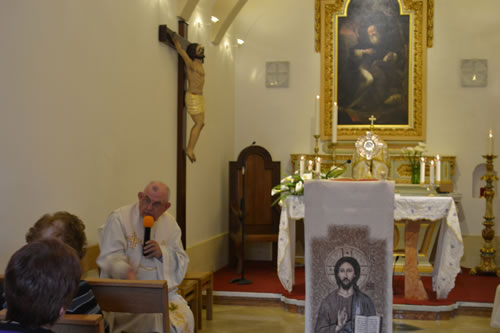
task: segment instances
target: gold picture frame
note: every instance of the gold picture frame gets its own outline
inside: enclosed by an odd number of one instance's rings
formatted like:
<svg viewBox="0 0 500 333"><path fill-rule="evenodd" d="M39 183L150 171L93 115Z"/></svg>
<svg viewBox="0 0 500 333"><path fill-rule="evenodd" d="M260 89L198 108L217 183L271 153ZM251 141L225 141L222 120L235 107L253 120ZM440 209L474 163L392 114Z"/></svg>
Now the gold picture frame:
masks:
<svg viewBox="0 0 500 333"><path fill-rule="evenodd" d="M321 140L332 139L332 123L334 103L338 101L338 115L337 136L338 140L355 140L370 128L370 116L375 115L374 129L378 135L389 141L425 141L426 135L426 48L432 46L433 38L433 0L316 0L316 49L321 54L321 91L320 95L321 109ZM378 36L386 36L385 42L376 44L370 38L369 34L378 29ZM378 53L378 59L373 55L369 61L367 56Z"/></svg>

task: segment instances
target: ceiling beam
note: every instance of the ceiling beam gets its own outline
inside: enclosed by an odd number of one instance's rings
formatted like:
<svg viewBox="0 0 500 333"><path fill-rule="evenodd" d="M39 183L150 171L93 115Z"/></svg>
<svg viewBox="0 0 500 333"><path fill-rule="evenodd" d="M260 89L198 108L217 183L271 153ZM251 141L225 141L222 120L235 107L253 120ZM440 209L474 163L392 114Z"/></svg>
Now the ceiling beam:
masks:
<svg viewBox="0 0 500 333"><path fill-rule="evenodd" d="M212 41L215 45L219 44L225 34L231 25L234 21L236 17L248 0L238 0L231 9L226 17L222 19L220 23L212 30Z"/></svg>

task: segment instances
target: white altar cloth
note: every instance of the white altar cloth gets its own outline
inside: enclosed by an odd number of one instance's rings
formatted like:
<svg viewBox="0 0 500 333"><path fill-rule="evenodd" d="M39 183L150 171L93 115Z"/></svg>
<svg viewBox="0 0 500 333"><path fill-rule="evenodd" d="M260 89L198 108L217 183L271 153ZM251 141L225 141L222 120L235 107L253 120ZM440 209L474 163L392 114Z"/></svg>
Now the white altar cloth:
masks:
<svg viewBox="0 0 500 333"><path fill-rule="evenodd" d="M451 197L411 196L397 196L395 197L394 220L419 220L424 219L433 220L442 220L439 238L437 245L435 262L432 277L433 289L437 294L437 299L446 299L450 291L454 288L456 276L460 271L460 261L463 255L464 247L455 203ZM303 197L287 197L282 208L280 222L278 252L278 275L283 286L287 291L292 292L295 275L295 220L303 218L305 210Z"/></svg>

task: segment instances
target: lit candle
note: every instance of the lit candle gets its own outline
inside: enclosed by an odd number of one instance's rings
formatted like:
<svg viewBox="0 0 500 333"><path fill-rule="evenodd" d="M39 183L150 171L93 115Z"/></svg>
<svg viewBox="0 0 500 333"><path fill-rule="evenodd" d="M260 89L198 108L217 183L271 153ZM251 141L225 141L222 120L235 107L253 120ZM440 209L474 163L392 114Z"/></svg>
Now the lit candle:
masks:
<svg viewBox="0 0 500 333"><path fill-rule="evenodd" d="M493 131L494 130L490 129L488 134L487 143L487 147L486 154L489 155L494 155L494 142Z"/></svg>
<svg viewBox="0 0 500 333"><path fill-rule="evenodd" d="M430 163L430 173L429 171L430 177L430 184L434 184L434 170L435 172L434 164L434 160L431 160Z"/></svg>
<svg viewBox="0 0 500 333"><path fill-rule="evenodd" d="M334 102L334 104L332 114L332 135L331 142L333 143L337 143L337 134L338 116L338 107L337 102Z"/></svg>
<svg viewBox="0 0 500 333"><path fill-rule="evenodd" d="M321 172L321 158L319 157L317 157L316 162L316 172L319 173Z"/></svg>
<svg viewBox="0 0 500 333"><path fill-rule="evenodd" d="M320 95L316 95L315 102L315 133L313 134L320 134L320 109L319 105Z"/></svg>
<svg viewBox="0 0 500 333"><path fill-rule="evenodd" d="M421 157L420 166L420 184L425 184L425 158L423 157Z"/></svg>
<svg viewBox="0 0 500 333"><path fill-rule="evenodd" d="M305 156L302 155L300 158L300 172L299 170L300 177L304 177L303 176L305 169Z"/></svg>
<svg viewBox="0 0 500 333"><path fill-rule="evenodd" d="M441 180L441 162L440 157L438 154L436 157L436 183L438 183L439 184Z"/></svg>
<svg viewBox="0 0 500 333"><path fill-rule="evenodd" d="M313 169L313 163L315 163L311 160L309 160L308 163L308 171L312 171Z"/></svg>

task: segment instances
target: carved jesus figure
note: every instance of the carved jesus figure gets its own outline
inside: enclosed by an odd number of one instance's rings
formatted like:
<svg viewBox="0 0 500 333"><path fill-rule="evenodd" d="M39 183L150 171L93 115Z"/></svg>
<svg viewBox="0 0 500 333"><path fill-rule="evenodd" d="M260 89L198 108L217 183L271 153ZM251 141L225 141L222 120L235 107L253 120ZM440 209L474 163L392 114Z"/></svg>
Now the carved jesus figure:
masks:
<svg viewBox="0 0 500 333"><path fill-rule="evenodd" d="M183 50L177 38L177 34L172 38L177 51L183 59L186 66L188 83L188 88L185 95L185 104L186 110L194 122L193 126L191 129L190 136L186 150L186 155L192 163L196 161L196 157L194 153L194 149L199 137L201 131L204 126L205 110L205 101L203 95L203 89L205 78L205 74L203 65L204 59L204 48L200 45L196 43L189 44L186 51Z"/></svg>

